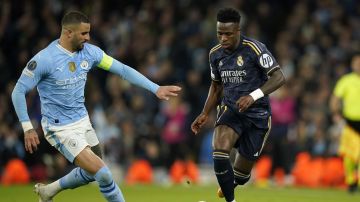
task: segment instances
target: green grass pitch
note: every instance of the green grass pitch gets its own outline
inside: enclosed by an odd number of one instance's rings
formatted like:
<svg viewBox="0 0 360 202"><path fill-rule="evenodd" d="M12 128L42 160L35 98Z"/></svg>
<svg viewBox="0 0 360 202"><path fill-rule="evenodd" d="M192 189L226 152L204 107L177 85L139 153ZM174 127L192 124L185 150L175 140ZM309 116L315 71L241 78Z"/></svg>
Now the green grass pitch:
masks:
<svg viewBox="0 0 360 202"><path fill-rule="evenodd" d="M259 188L252 186L247 186L236 189L236 198L237 202L360 202L360 193L350 195L345 190L333 189L315 189L293 188ZM216 194L217 186L213 185L202 186L190 184L190 185L165 186L151 185L120 186L122 190L127 202L213 202L222 202L226 200L217 198ZM67 190L59 194L54 200L56 202L102 202L106 201L102 197L96 185L92 184L73 190ZM8 187L0 186L0 202L37 202L38 198L32 191L33 187L31 184L26 186L12 186Z"/></svg>

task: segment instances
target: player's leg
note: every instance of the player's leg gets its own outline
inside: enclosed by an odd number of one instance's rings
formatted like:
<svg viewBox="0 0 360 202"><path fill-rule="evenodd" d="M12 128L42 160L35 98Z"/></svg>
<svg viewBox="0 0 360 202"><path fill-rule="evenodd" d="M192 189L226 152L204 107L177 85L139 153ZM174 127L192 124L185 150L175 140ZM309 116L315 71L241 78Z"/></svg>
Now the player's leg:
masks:
<svg viewBox="0 0 360 202"><path fill-rule="evenodd" d="M76 167L70 172L66 175L59 179L47 185L46 186L47 191L47 195L53 197L58 193L63 190L68 189L73 189L78 187L89 183L95 180L93 176L86 171L80 168L81 167ZM90 148L98 157L102 158L102 154L101 149L99 144L96 145ZM42 188L43 184L38 184L36 189L44 189L45 187Z"/></svg>
<svg viewBox="0 0 360 202"><path fill-rule="evenodd" d="M60 192L66 189L73 189L87 184L95 180L92 174L89 173L83 169L79 167L76 167L70 172L66 175L59 179L47 185L39 183L35 185L35 189L34 191L40 195L41 201L51 201L54 196ZM101 158L102 154L101 149L99 144L96 145L90 148L95 154Z"/></svg>
<svg viewBox="0 0 360 202"><path fill-rule="evenodd" d="M343 157L344 172L345 176L345 181L348 187L348 191L351 193L355 192L357 189L357 183L355 175L356 171L357 163L355 160L360 158L360 146L359 144L360 140L359 136L360 134L356 133L355 130L354 130L347 125L345 125L342 132L339 147L339 155Z"/></svg>
<svg viewBox="0 0 360 202"><path fill-rule="evenodd" d="M234 162L234 171L233 169L234 177L234 189L238 185L242 185L249 181L251 175L251 171L255 162L259 157L266 142L269 133L271 128L271 117L267 118L269 119L257 120L257 125L263 128L257 128L252 124L248 125L246 120L242 123L247 126L243 132L242 131L241 138L238 142L236 146L238 151ZM218 196L222 197L222 195L226 196L223 189L218 191Z"/></svg>
<svg viewBox="0 0 360 202"><path fill-rule="evenodd" d="M355 175L355 171L357 166L356 167L356 162L351 158L347 157L349 156L344 156L343 158L343 162L345 174L345 181L348 187L349 194L350 193L354 193L357 189L357 183Z"/></svg>
<svg viewBox="0 0 360 202"><path fill-rule="evenodd" d="M234 178L233 185L234 189L237 185L242 185L246 184L249 180L251 176L251 171L255 162L256 161L251 161L245 158L239 153L237 152L233 167ZM220 198L223 198L224 196L223 190L219 188L217 193Z"/></svg>
<svg viewBox="0 0 360 202"><path fill-rule="evenodd" d="M239 136L235 132L233 129L225 125L218 125L215 129L215 131L212 144L213 148L213 153L214 169L216 177L224 196L227 201L234 201L234 175L232 166L229 158L230 152L237 140Z"/></svg>
<svg viewBox="0 0 360 202"><path fill-rule="evenodd" d="M246 184L249 180L251 175L251 171L255 162L256 161L249 160L245 158L239 153L237 153L236 158L234 162L234 184L235 188L237 185L242 185Z"/></svg>
<svg viewBox="0 0 360 202"><path fill-rule="evenodd" d="M89 173L93 175L94 179L98 182L100 191L107 200L111 202L123 202L125 201L121 192L118 186L114 181L111 173L109 169L102 160L102 159L95 155L89 147L87 147L78 154L75 159L75 164Z"/></svg>

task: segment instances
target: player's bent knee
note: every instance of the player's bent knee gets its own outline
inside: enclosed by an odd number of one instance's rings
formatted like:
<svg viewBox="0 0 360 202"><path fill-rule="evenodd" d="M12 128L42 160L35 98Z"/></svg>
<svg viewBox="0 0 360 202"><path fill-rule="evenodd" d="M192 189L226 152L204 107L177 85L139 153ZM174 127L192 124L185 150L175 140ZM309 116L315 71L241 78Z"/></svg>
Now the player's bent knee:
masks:
<svg viewBox="0 0 360 202"><path fill-rule="evenodd" d="M100 182L106 184L111 183L113 179L112 180L112 175L108 167L105 166L98 170L99 171L95 174L94 178L100 183Z"/></svg>

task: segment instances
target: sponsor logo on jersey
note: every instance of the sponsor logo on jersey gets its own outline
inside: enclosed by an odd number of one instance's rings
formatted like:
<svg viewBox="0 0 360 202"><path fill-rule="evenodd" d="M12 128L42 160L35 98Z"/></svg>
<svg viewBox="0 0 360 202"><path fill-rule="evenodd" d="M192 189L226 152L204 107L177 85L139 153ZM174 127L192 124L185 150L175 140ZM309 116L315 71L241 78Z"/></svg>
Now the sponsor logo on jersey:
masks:
<svg viewBox="0 0 360 202"><path fill-rule="evenodd" d="M31 61L27 64L27 69L31 71L35 70L37 66L37 62L33 60Z"/></svg>
<svg viewBox="0 0 360 202"><path fill-rule="evenodd" d="M271 67L272 66L274 62L272 58L269 54L265 53L261 55L259 59L259 62L262 67L267 68Z"/></svg>
<svg viewBox="0 0 360 202"><path fill-rule="evenodd" d="M83 73L83 74L65 79L61 80L57 80L55 83L63 88L63 89L74 88L85 83L86 79L87 73Z"/></svg>
<svg viewBox="0 0 360 202"><path fill-rule="evenodd" d="M237 65L241 67L242 65L243 67L244 62L242 56L240 56L242 55L238 56L237 61Z"/></svg>
<svg viewBox="0 0 360 202"><path fill-rule="evenodd" d="M74 62L70 62L68 63L69 69L69 71L74 72L75 72L76 68L76 66Z"/></svg>
<svg viewBox="0 0 360 202"><path fill-rule="evenodd" d="M243 82L245 77L246 77L246 70L227 70L225 71L221 71L221 78L223 83L241 83Z"/></svg>
<svg viewBox="0 0 360 202"><path fill-rule="evenodd" d="M85 60L83 60L80 65L81 68L87 70L89 66L88 62Z"/></svg>

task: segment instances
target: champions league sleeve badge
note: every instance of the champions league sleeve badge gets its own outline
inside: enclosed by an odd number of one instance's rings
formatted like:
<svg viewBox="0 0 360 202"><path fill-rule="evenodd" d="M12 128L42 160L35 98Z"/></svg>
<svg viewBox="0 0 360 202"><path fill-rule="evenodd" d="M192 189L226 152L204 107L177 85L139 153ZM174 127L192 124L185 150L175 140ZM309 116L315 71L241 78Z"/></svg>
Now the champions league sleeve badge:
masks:
<svg viewBox="0 0 360 202"><path fill-rule="evenodd" d="M37 66L37 62L34 60L30 61L27 65L27 69L31 71L35 70Z"/></svg>

